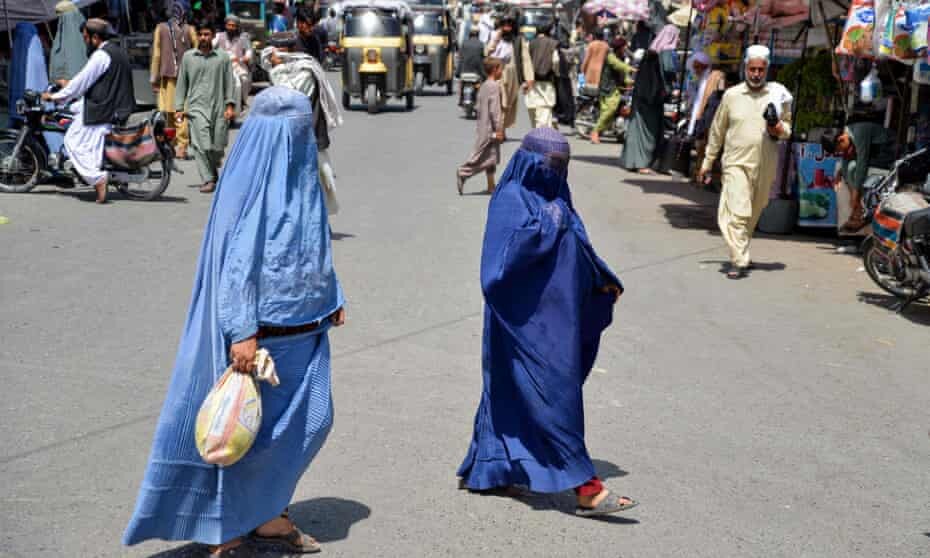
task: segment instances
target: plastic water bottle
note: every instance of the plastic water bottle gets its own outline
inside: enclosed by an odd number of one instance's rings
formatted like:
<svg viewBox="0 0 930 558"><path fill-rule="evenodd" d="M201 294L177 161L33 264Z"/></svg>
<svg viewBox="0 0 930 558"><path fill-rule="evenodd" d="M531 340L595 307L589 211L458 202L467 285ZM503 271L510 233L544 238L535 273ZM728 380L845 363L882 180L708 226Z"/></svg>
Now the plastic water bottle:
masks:
<svg viewBox="0 0 930 558"><path fill-rule="evenodd" d="M873 68L860 84L860 101L866 104L871 104L881 97L881 83L877 68Z"/></svg>

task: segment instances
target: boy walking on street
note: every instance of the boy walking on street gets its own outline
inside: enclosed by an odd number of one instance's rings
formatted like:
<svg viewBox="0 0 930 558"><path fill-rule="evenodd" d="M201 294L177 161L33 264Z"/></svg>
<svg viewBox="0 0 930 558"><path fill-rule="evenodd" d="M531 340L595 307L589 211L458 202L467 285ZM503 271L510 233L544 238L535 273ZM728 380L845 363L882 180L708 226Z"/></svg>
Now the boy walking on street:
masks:
<svg viewBox="0 0 930 558"><path fill-rule="evenodd" d="M482 172L486 172L488 193L493 193L495 185L495 172L500 160L500 144L504 138L504 129L500 81L503 74L503 63L499 58L489 57L484 60L485 73L488 77L479 90L476 103L477 119L477 138L472 155L457 171L457 187L459 194L463 194L464 184L467 179Z"/></svg>

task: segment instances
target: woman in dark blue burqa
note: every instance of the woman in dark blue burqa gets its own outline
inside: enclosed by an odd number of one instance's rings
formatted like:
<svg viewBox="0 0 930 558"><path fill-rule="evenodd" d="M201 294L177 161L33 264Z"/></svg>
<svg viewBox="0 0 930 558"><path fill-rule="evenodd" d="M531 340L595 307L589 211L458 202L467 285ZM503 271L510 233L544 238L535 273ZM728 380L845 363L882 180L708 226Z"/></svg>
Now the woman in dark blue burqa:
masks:
<svg viewBox="0 0 930 558"><path fill-rule="evenodd" d="M577 515L588 516L619 512L637 505L631 499L615 495L601 485L585 445L582 388L596 358L602 331L611 323L614 304L622 291L621 283L594 251L572 203L566 176L571 151L563 136L550 128L539 128L528 134L510 162L490 203L481 263L481 283L486 302L483 338L483 389L469 451L458 472L464 488L479 491L523 485L535 492L550 493L574 489L578 496Z"/></svg>
<svg viewBox="0 0 930 558"><path fill-rule="evenodd" d="M189 540L216 546L211 556L249 556L251 546L241 544L244 536L251 533L252 540L271 541L293 552L319 551L316 541L300 532L284 514L300 478L328 436L333 416L330 383L330 351L327 330L344 322L344 297L333 267L327 214L317 172L317 155L310 102L307 96L288 89L273 86L257 96L224 168L204 236L189 312L135 511L123 537L124 544L131 545L148 539ZM208 391L229 365L241 372L254 368L255 348L267 348L276 364L280 386L260 383L263 419L252 448L238 463L225 467L204 463L197 450L194 437L196 414Z"/></svg>

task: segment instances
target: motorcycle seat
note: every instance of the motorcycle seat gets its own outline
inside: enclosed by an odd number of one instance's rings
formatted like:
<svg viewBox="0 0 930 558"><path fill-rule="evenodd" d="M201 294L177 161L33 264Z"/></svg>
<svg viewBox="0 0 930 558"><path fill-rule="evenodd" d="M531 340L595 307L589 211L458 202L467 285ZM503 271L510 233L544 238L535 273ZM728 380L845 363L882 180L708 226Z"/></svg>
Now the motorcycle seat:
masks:
<svg viewBox="0 0 930 558"><path fill-rule="evenodd" d="M463 73L460 79L464 82L480 82L481 80L480 76L475 73Z"/></svg>

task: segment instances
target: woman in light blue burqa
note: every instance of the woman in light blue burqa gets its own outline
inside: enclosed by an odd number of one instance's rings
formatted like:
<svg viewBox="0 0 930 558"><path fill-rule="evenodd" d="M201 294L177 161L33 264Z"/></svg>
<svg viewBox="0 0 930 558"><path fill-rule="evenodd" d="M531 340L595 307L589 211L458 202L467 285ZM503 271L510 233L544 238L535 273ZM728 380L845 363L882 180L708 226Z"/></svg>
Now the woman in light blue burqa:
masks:
<svg viewBox="0 0 930 558"><path fill-rule="evenodd" d="M194 284L192 299L168 393L159 419L152 450L135 510L122 541L129 546L149 539L190 540L214 546L211 556L250 556L255 543L271 542L291 552L316 552L320 547L312 538L298 531L285 512L298 482L327 437L333 418L330 383L330 351L327 330L344 322L344 297L333 267L327 214L318 178L316 148L309 98L288 89L273 86L257 96L224 168L207 225ZM227 468L204 463L195 446L194 432L197 410L212 386L230 364L238 371L253 369L256 346L265 347L274 359L281 382L276 388L260 382L263 418L255 443L243 459Z"/></svg>

